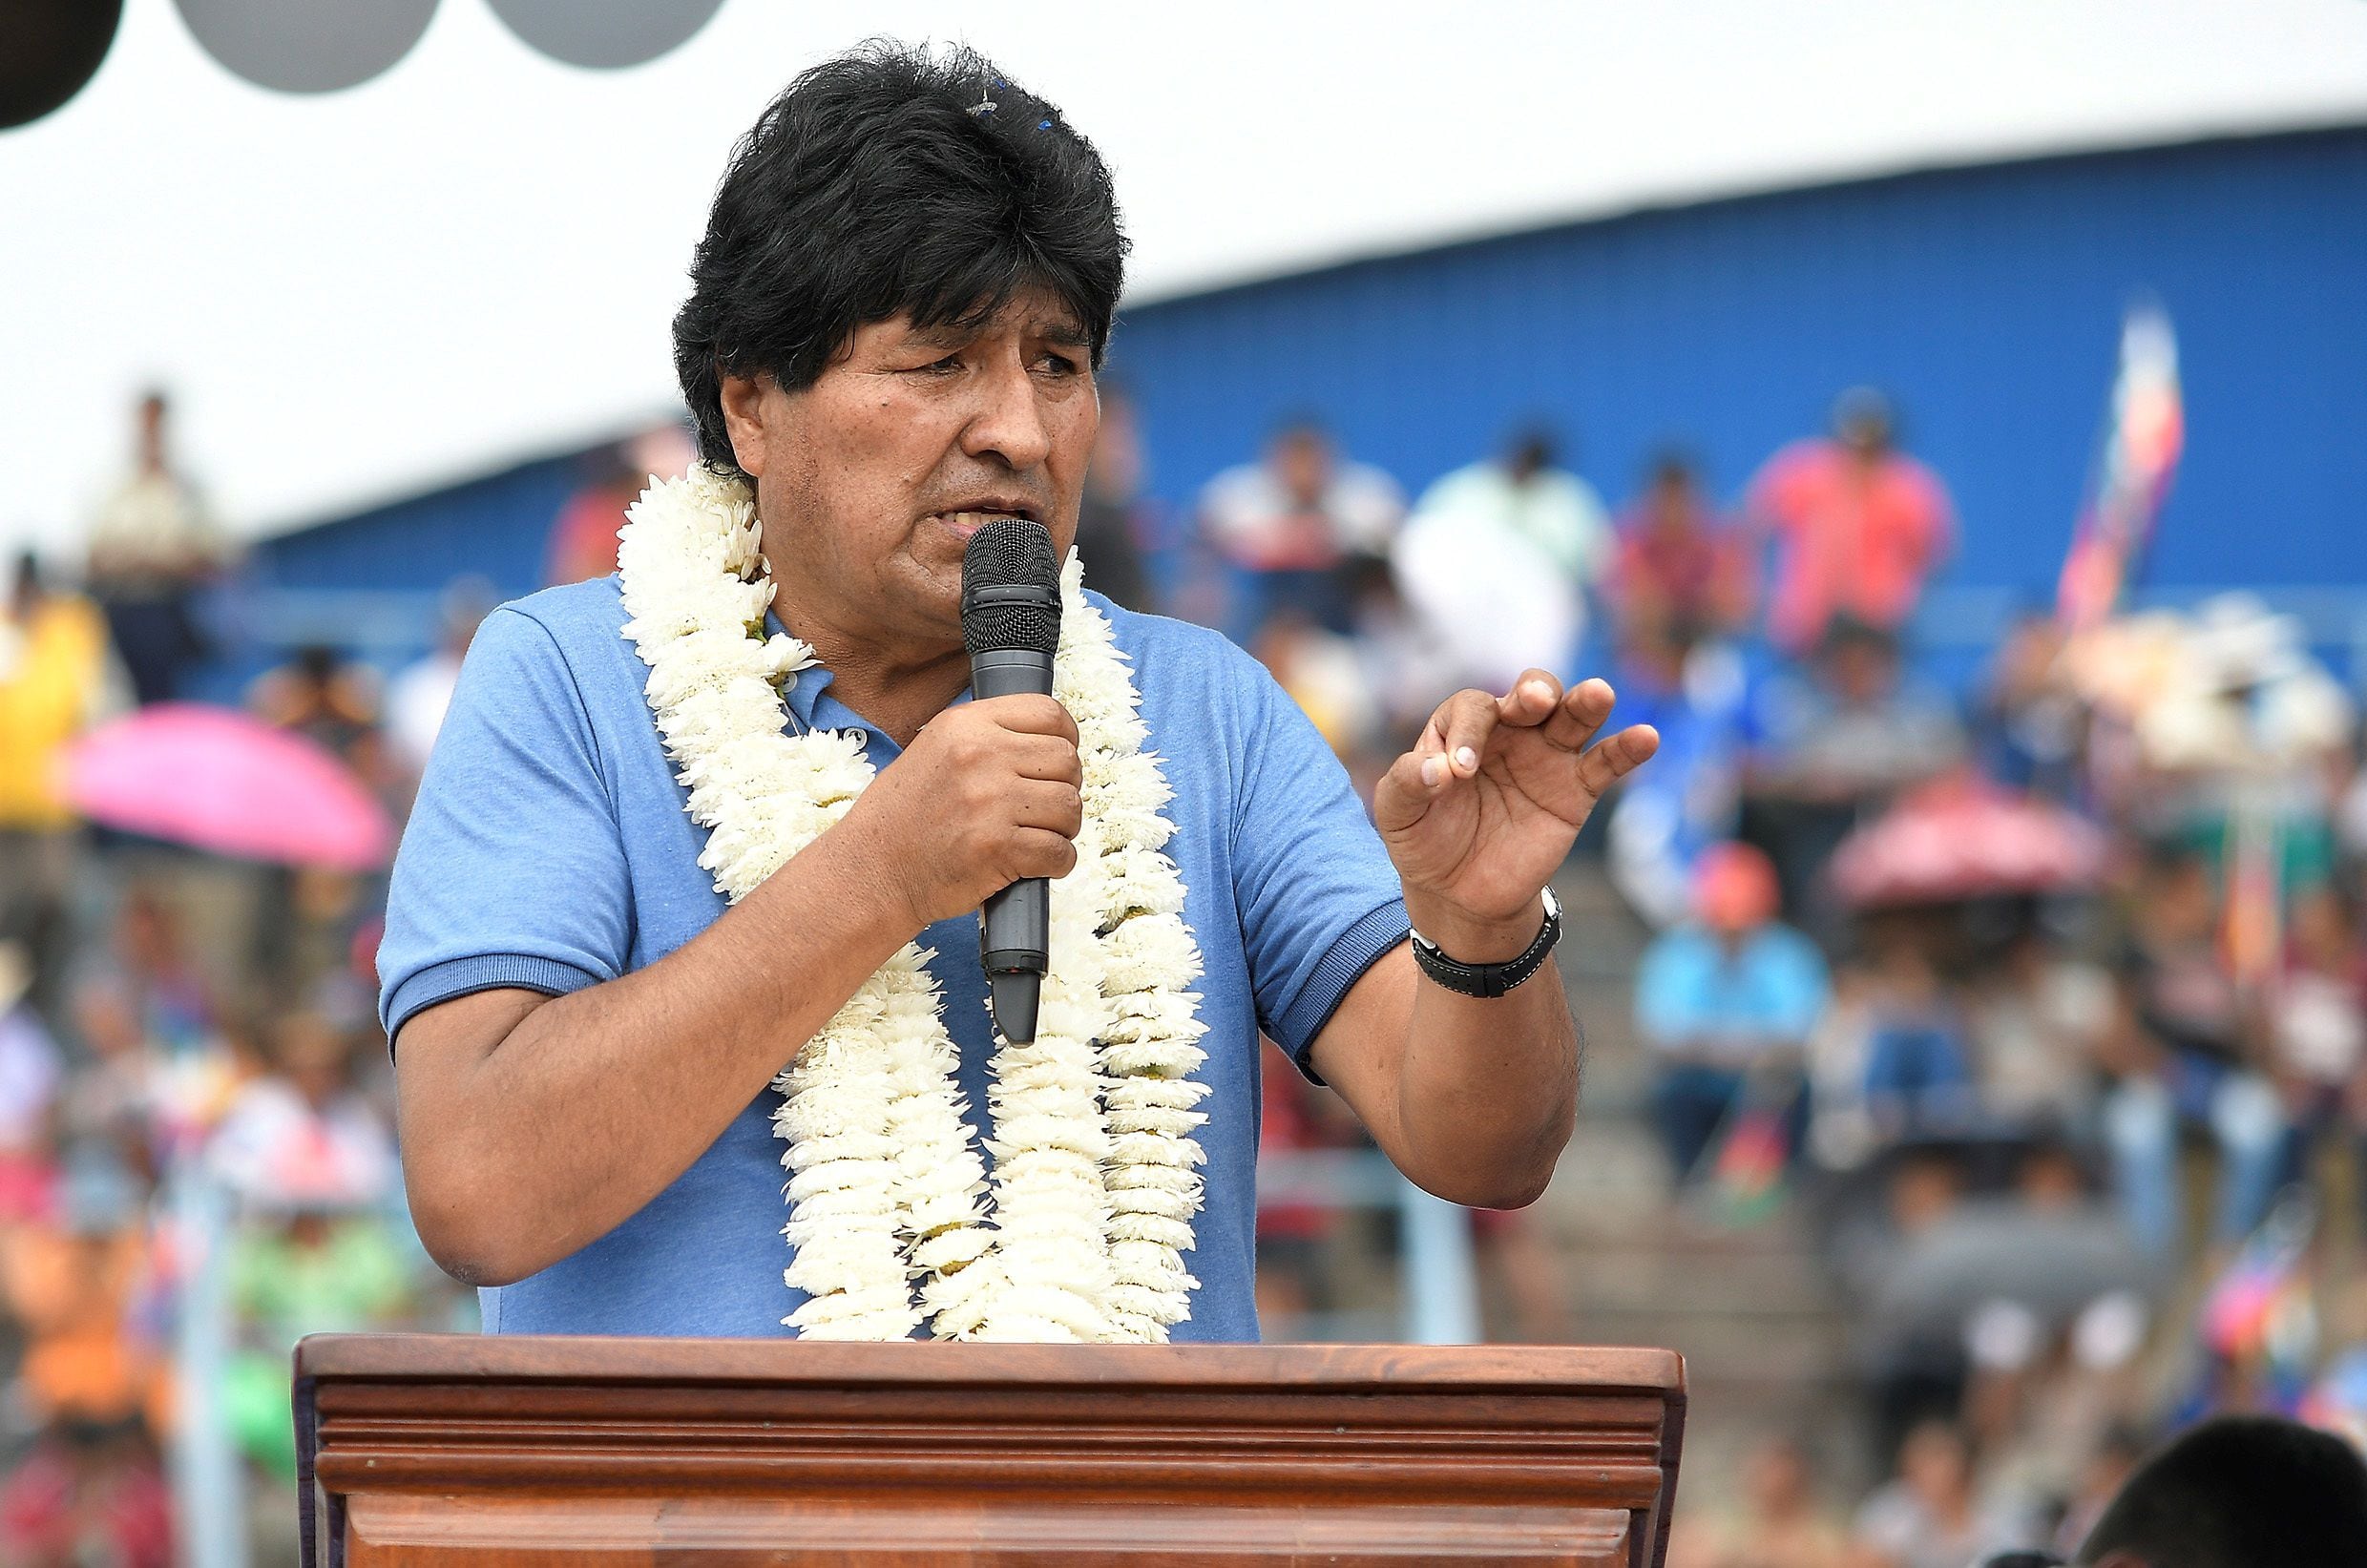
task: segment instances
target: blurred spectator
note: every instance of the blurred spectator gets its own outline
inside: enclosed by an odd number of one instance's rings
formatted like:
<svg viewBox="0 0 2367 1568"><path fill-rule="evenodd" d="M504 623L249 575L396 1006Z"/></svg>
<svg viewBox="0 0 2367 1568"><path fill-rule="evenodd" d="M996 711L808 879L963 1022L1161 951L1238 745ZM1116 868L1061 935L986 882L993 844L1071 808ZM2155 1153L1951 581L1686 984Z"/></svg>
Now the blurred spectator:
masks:
<svg viewBox="0 0 2367 1568"><path fill-rule="evenodd" d="M1767 849L1775 862L1786 910L1798 919L1814 908L1817 879L1843 837L1867 810L1884 805L1898 792L1953 767L1964 754L1963 735L1953 705L1941 692L1905 670L1896 638L1867 623L1841 617L1831 623L1815 659L1801 669L1781 673L1756 695L1746 721L1750 742L1745 780L1745 834Z"/></svg>
<svg viewBox="0 0 2367 1568"><path fill-rule="evenodd" d="M28 553L18 558L7 601L0 608L0 937L25 943L44 999L62 968L66 934L64 919L75 818L62 792L58 770L63 748L97 714L102 700L108 640L103 620L88 600L46 587L34 556Z"/></svg>
<svg viewBox="0 0 2367 1568"><path fill-rule="evenodd" d="M1846 391L1834 405L1833 438L1801 441L1777 452L1749 488L1749 511L1755 521L1774 535L1776 554L1769 633L1778 645L1798 655L1819 647L1835 617L1846 616L1894 635L1902 630L1918 601L1927 578L1952 548L1955 526L1950 500L1935 473L1895 449L1894 414L1886 398L1869 387Z"/></svg>
<svg viewBox="0 0 2367 1568"><path fill-rule="evenodd" d="M2091 1532L2075 1559L2084 1568L2342 1568L2367 1561L2367 1463L2341 1438L2270 1415L2227 1415L2205 1423L2185 1433L2148 1460L2132 1475Z"/></svg>
<svg viewBox="0 0 2367 1568"><path fill-rule="evenodd" d="M1846 1537L1816 1497L1813 1474L1798 1442L1780 1437L1762 1442L1745 1462L1739 1509L1718 1500L1696 1497L1675 1521L1666 1560L1667 1568L1831 1568L1842 1560Z"/></svg>
<svg viewBox="0 0 2367 1568"><path fill-rule="evenodd" d="M625 521L626 509L638 498L651 477L677 478L687 472L696 451L681 424L669 422L596 452L586 459L589 478L563 505L553 525L547 548L546 583L558 585L605 576L617 571L619 532Z"/></svg>
<svg viewBox="0 0 2367 1568"><path fill-rule="evenodd" d="M1972 1122L1977 1102L1961 1014L1934 960L1911 928L1890 926L1877 930L1867 972L1868 1034L1862 1093L1866 1116L1877 1137L1893 1142L1916 1135L1961 1131Z"/></svg>
<svg viewBox="0 0 2367 1568"><path fill-rule="evenodd" d="M1608 868L1615 885L1646 922L1658 928L1683 918L1688 908L1690 868L1708 846L1734 837L1738 825L1738 792L1747 682L1741 662L1728 646L1688 642L1675 625L1637 624L1622 643L1612 678L1622 722L1650 723L1662 738L1651 767L1628 777L1612 804L1608 836Z"/></svg>
<svg viewBox="0 0 2367 1568"><path fill-rule="evenodd" d="M2105 1511L2138 1468L2147 1446L2142 1434L2133 1427L2122 1423L2107 1430L2081 1468L2081 1473L2064 1502L2063 1513L2054 1534L2055 1550L2067 1559L2088 1537Z"/></svg>
<svg viewBox="0 0 2367 1568"><path fill-rule="evenodd" d="M1158 610L1142 558L1149 533L1142 489L1144 460L1133 400L1117 385L1104 381L1100 387L1100 419L1079 505L1076 542L1088 586L1123 607L1146 613Z"/></svg>
<svg viewBox="0 0 2367 1568"><path fill-rule="evenodd" d="M1685 644L1739 631L1749 615L1754 588L1747 542L1721 523L1702 491L1693 463L1682 454L1668 452L1655 461L1644 491L1620 520L1616 556L1607 585L1623 643L1640 636L1661 635Z"/></svg>
<svg viewBox="0 0 2367 1568"><path fill-rule="evenodd" d="M1693 875L1693 921L1657 936L1641 960L1636 985L1637 1024L1658 1059L1652 1096L1654 1117L1677 1183L1687 1181L1719 1131L1753 1106L1782 1126L1787 1149L1796 1147L1803 1091L1801 1052L1827 1001L1827 976L1821 955L1804 936L1777 922L1773 870L1762 854L1747 846L1727 843L1703 854Z"/></svg>
<svg viewBox="0 0 2367 1568"><path fill-rule="evenodd" d="M2291 1149L2282 1163L2288 1177L2306 1180L2315 1147L2331 1132L2350 1143L2356 1189L2367 1196L2367 954L2355 908L2338 885L2328 881L2302 890L2294 901L2283 968L2266 1001L2270 1070L2281 1089L2291 1130Z"/></svg>
<svg viewBox="0 0 2367 1568"><path fill-rule="evenodd" d="M468 576L450 583L441 596L439 639L435 650L398 673L389 688L387 702L387 738L394 764L415 779L424 769L455 688L464 657L481 622L493 606L495 596L492 585L481 577Z"/></svg>
<svg viewBox="0 0 2367 1568"><path fill-rule="evenodd" d="M1412 743L1440 701L1456 689L1452 653L1426 623L1407 607L1388 562L1367 557L1352 563L1351 578L1352 635L1356 657L1378 729L1374 746L1382 766Z"/></svg>
<svg viewBox="0 0 2367 1568"><path fill-rule="evenodd" d="M309 1332L347 1332L388 1327L413 1305L408 1265L383 1215L394 1188L394 1145L374 1107L350 1085L348 1040L318 1014L298 1013L278 1020L271 1042L275 1072L245 1086L211 1144L214 1165L247 1215L230 1263L230 1295L243 1327L244 1347L230 1364L225 1399L228 1419L249 1455L283 1480L294 1479L296 1455L288 1411L290 1358L297 1339Z"/></svg>
<svg viewBox="0 0 2367 1568"><path fill-rule="evenodd" d="M1329 631L1296 608L1285 608L1268 617L1253 639L1250 650L1288 695L1299 705L1337 756L1352 762L1367 747L1377 728L1376 716L1353 643Z"/></svg>
<svg viewBox="0 0 2367 1568"><path fill-rule="evenodd" d="M1917 1311L1954 1322L1971 1375L1964 1410L1997 1470L2001 1453L2011 1451L2029 1498L2064 1496L2074 1485L2081 1460L2101 1440L2121 1392L2116 1384L2142 1348L2153 1318L2146 1295L2159 1281L2113 1205L2091 1194L2085 1172L2067 1145L2042 1139L2023 1151L2010 1195L1968 1201L1924 1232L1886 1275L1884 1307L1896 1316Z"/></svg>
<svg viewBox="0 0 2367 1568"><path fill-rule="evenodd" d="M1480 462L1449 473L1424 491L1391 556L1399 590L1456 662L1455 683L1505 693L1529 667L1569 672L1585 624L1586 592L1606 568L1613 541L1600 501L1582 479L1553 467L1553 444L1541 430L1519 434L1503 459Z"/></svg>
<svg viewBox="0 0 2367 1568"><path fill-rule="evenodd" d="M0 939L0 1227L47 1215L51 1200L50 1123L62 1068L58 1050L38 1014L26 999L32 977L31 964L21 945Z"/></svg>
<svg viewBox="0 0 2367 1568"><path fill-rule="evenodd" d="M1966 1023L1981 1109L1988 1121L2011 1130L2063 1129L2082 1123L2091 1104L2101 1054L2114 1022L2115 995L2112 976L2100 967L2061 951L2061 945L2036 925L2016 931L1970 989Z"/></svg>
<svg viewBox="0 0 2367 1568"><path fill-rule="evenodd" d="M102 970L80 978L73 995L73 1025L84 1054L58 1098L59 1147L146 1173L156 1170L156 1150L149 1124L153 1095L154 1063L136 1003L121 975Z"/></svg>
<svg viewBox="0 0 2367 1568"><path fill-rule="evenodd" d="M168 1568L175 1560L171 1497L152 1441L135 1425L65 1421L54 1424L0 1487L0 1558L16 1568Z"/></svg>
<svg viewBox="0 0 2367 1568"><path fill-rule="evenodd" d="M2008 787L2060 800L2076 794L2085 717L2063 664L2064 636L2051 616L2030 612L2018 619L1998 650L1974 705L1974 748L1984 774Z"/></svg>
<svg viewBox="0 0 2367 1568"><path fill-rule="evenodd" d="M1475 463L1442 475L1424 491L1414 509L1413 520L1435 516L1467 530L1477 539L1500 529L1527 542L1580 594L1591 590L1609 567L1616 544L1603 505L1594 489L1576 473L1558 466L1557 437L1541 425L1514 431L1500 457Z"/></svg>
<svg viewBox="0 0 2367 1568"><path fill-rule="evenodd" d="M305 736L368 776L366 765L376 761L380 691L368 669L348 660L325 643L301 646L294 659L259 676L248 691L248 708L269 724Z"/></svg>
<svg viewBox="0 0 2367 1568"><path fill-rule="evenodd" d="M1976 1496L1971 1448L1963 1432L1950 1423L1934 1421L1917 1426L1901 1448L1896 1476L1876 1490L1859 1509L1854 1534L1849 1568L1965 1568L1985 1554L2028 1544L2036 1532L2029 1523Z"/></svg>
<svg viewBox="0 0 2367 1568"><path fill-rule="evenodd" d="M1233 568L1236 598L1226 630L1246 646L1271 614L1293 609L1325 629L1341 635L1349 631L1349 605L1343 571L1356 556L1386 557L1403 512L1403 495L1396 482L1378 469L1341 458L1321 425L1303 417L1285 422L1272 436L1263 461L1227 470L1210 481L1200 499L1200 526L1221 556Z"/></svg>
<svg viewBox="0 0 2367 1568"><path fill-rule="evenodd" d="M28 1411L42 1424L78 1423L102 1429L143 1424L162 1431L170 1375L160 1347L139 1331L133 1312L150 1265L139 1184L118 1167L95 1160L71 1164L62 1186L56 1223L24 1226L10 1234L0 1257L0 1290L28 1345L18 1373L17 1395Z"/></svg>
<svg viewBox="0 0 2367 1568"><path fill-rule="evenodd" d="M2115 1162L2116 1181L2138 1237L2157 1257L2170 1257L2184 1238L2178 1152L2181 1127L2198 1127L2216 1142L2221 1159L2212 1238L2224 1247L2240 1240L2266 1214L2287 1127L2275 1091L2253 1065L2245 1004L2219 946L2216 897L2209 864L2198 854L2175 847L2156 850L2143 872L2131 913L2131 932L2121 958L2123 1024L2115 1064L2119 1075L2104 1107L2104 1129Z"/></svg>
<svg viewBox="0 0 2367 1568"><path fill-rule="evenodd" d="M393 811L406 805L416 777L394 763L388 737L380 727L380 692L375 673L322 644L302 647L293 660L259 676L248 692L249 708L267 722L308 738L346 763L362 784ZM274 867L263 880L253 963L266 990L283 994L299 993L342 964L357 927L371 917L360 877L320 867Z"/></svg>
<svg viewBox="0 0 2367 1568"><path fill-rule="evenodd" d="M349 1039L327 1015L307 1009L281 1016L269 1028L272 1074L250 1081L238 1094L211 1141L210 1157L221 1180L251 1208L365 1208L385 1202L397 1180L393 1142L374 1106L352 1085Z"/></svg>
<svg viewBox="0 0 2367 1568"><path fill-rule="evenodd" d="M172 463L169 439L169 403L163 391L149 391L138 404L134 471L110 493L94 519L89 537L88 589L103 609L111 635L141 706L178 696L182 674L207 650L192 603L197 590L220 573L231 554L201 497Z"/></svg>

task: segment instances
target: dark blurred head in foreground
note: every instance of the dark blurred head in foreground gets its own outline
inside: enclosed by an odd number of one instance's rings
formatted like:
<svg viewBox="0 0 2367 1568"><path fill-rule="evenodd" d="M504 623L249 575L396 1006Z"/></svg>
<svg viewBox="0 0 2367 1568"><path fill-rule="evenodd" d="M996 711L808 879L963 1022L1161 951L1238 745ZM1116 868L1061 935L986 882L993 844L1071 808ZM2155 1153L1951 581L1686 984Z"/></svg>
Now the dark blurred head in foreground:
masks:
<svg viewBox="0 0 2367 1568"><path fill-rule="evenodd" d="M2094 1527L2076 1560L2084 1568L2353 1568L2367 1562L2367 1463L2340 1437L2271 1416L2231 1416L2206 1422L2170 1443L2135 1473Z"/></svg>

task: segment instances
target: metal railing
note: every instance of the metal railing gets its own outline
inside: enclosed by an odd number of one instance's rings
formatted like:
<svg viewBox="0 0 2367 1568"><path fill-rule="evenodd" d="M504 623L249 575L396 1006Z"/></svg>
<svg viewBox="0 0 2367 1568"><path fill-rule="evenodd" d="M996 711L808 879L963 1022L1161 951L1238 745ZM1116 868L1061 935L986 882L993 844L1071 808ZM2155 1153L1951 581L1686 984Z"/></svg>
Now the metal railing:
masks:
<svg viewBox="0 0 2367 1568"><path fill-rule="evenodd" d="M1427 1193L1410 1181L1377 1150L1304 1150L1261 1156L1256 1171L1259 1203L1309 1205L1337 1210L1362 1209L1396 1214L1400 1228L1401 1339L1416 1344L1469 1344L1483 1338L1470 1217L1466 1209Z"/></svg>

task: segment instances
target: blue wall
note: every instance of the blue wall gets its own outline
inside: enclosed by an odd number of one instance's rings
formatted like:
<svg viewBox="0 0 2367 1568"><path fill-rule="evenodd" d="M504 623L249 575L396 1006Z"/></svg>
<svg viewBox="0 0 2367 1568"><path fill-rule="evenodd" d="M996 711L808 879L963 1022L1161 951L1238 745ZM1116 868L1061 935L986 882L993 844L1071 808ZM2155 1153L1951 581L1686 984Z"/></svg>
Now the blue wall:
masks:
<svg viewBox="0 0 2367 1568"><path fill-rule="evenodd" d="M2100 429L2125 303L2148 289L2170 309L2180 335L2189 417L2189 449L2149 570L2154 586L2367 586L2367 127L1936 172L1656 211L1345 266L1125 311L1111 360L1142 408L1154 491L1181 512L1211 473L1253 454L1278 415L1311 408L1330 420L1348 449L1416 487L1495 447L1511 423L1543 414L1573 436L1577 464L1616 503L1653 450L1673 440L1696 451L1727 496L1782 442L1821 428L1833 392L1860 381L1886 387L1902 406L1907 442L1953 486L1965 521L1964 548L1944 581L2040 596L2049 595ZM537 587L549 525L587 470L578 450L265 540L252 555L253 631L268 643L322 634L317 620L357 608L305 590L372 591L380 601L372 657L394 662L431 636L432 592L464 572L487 575L505 596ZM388 618L417 619L416 645L385 633Z"/></svg>
<svg viewBox="0 0 2367 1568"><path fill-rule="evenodd" d="M1141 405L1157 494L1180 506L1217 470L1251 455L1279 415L1319 410L1351 451L1415 487L1498 445L1508 424L1541 413L1572 435L1577 466L1615 503L1628 495L1648 454L1672 440L1695 450L1727 496L1783 441L1821 429L1834 391L1861 381L1886 387L1901 406L1907 443L1951 483L1964 518L1964 545L1947 581L2050 594L2099 430L2125 303L2142 289L2160 297L2178 326L2189 426L2187 458L2159 533L2148 580L2161 585L2367 583L2367 128L1928 173L1651 212L1362 263L1130 310L1120 324L1111 361Z"/></svg>
<svg viewBox="0 0 2367 1568"><path fill-rule="evenodd" d="M549 533L559 510L589 476L588 460L600 447L531 462L428 493L325 522L261 542L250 555L247 575L258 587L280 589L440 590L455 577L472 574L489 578L506 598L542 587Z"/></svg>

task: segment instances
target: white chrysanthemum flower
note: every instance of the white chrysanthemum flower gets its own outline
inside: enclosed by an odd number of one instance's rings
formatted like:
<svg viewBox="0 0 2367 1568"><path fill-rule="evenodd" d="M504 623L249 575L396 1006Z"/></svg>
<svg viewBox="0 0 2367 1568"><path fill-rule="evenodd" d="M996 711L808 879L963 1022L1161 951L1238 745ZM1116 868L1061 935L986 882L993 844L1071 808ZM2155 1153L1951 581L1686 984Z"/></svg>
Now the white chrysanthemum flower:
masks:
<svg viewBox="0 0 2367 1568"><path fill-rule="evenodd" d="M937 1336L1014 1340L1163 1339L1198 1285L1180 1264L1202 1196L1198 1081L1197 951L1182 923L1184 885L1162 849L1174 829L1162 813L1171 797L1139 719L1139 699L1105 618L1083 600L1074 554L1063 573L1065 606L1055 690L1079 722L1087 807L1078 869L1055 887L1053 951L1035 1043L995 1052L994 1224L986 1215L989 1181L954 1077L958 1063L923 951L908 945L867 980L780 1076L775 1128L786 1144L790 1286L809 1298L785 1321L814 1339L899 1339L928 1316ZM837 821L872 776L859 733L787 734L780 697L814 657L795 637L765 630L772 596L752 494L744 482L702 465L683 480L654 483L633 506L618 543L628 637L650 670L644 691L695 822L709 831L699 862L736 903Z"/></svg>

